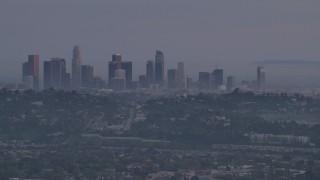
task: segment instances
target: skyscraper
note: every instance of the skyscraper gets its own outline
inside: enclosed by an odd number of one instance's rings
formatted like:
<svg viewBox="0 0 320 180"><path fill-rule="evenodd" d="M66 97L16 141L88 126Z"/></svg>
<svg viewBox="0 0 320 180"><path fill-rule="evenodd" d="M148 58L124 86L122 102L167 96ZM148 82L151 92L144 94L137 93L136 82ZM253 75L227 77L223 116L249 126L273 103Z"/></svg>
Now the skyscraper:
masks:
<svg viewBox="0 0 320 180"><path fill-rule="evenodd" d="M169 69L168 72L168 87L169 89L173 89L177 87L178 72L177 69Z"/></svg>
<svg viewBox="0 0 320 180"><path fill-rule="evenodd" d="M266 71L264 67L262 66L258 66L257 69L257 81L258 89L260 90L264 90L265 88L265 77Z"/></svg>
<svg viewBox="0 0 320 180"><path fill-rule="evenodd" d="M199 72L199 88L202 89L209 89L210 87L211 82L211 78L210 78L211 76L209 72Z"/></svg>
<svg viewBox="0 0 320 180"><path fill-rule="evenodd" d="M162 51L157 50L156 52L155 59L155 83L160 84L158 85L164 86L165 84L165 77L166 79L165 70L166 72L165 68L165 64L164 55Z"/></svg>
<svg viewBox="0 0 320 180"><path fill-rule="evenodd" d="M111 81L115 76L116 78L116 70L119 69L125 70L125 74L126 84L128 88L130 88L132 83L132 62L128 61L122 61L122 58L120 54L113 54L112 57L112 61L109 62L108 67L108 79L110 87L111 85Z"/></svg>
<svg viewBox="0 0 320 180"><path fill-rule="evenodd" d="M213 87L214 89L218 89L219 87L219 86L223 85L223 69L215 69L213 72Z"/></svg>
<svg viewBox="0 0 320 180"><path fill-rule="evenodd" d="M147 85L149 86L154 83L155 75L155 68L154 61L150 60L148 60L146 66L146 77Z"/></svg>
<svg viewBox="0 0 320 180"><path fill-rule="evenodd" d="M28 58L28 62L23 63L22 69L23 81L26 76L32 76L33 78L33 89L40 89L39 82L39 64L40 62L39 55L29 55Z"/></svg>
<svg viewBox="0 0 320 180"><path fill-rule="evenodd" d="M65 59L56 58L52 58L51 61L51 87L55 88L60 89L64 87L64 83L66 80L65 81L66 75L66 63Z"/></svg>
<svg viewBox="0 0 320 180"><path fill-rule="evenodd" d="M227 92L231 92L233 89L235 85L235 77L233 76L229 76L227 77L227 81L226 88Z"/></svg>
<svg viewBox="0 0 320 180"><path fill-rule="evenodd" d="M126 71L122 69L116 69L115 72L115 77L111 79L110 84L111 88L115 91L122 91L126 90Z"/></svg>
<svg viewBox="0 0 320 180"><path fill-rule="evenodd" d="M119 67L119 65L121 69L121 64L117 62L113 61L110 61L108 64L108 81L110 85L112 78L116 77L115 76L115 72Z"/></svg>
<svg viewBox="0 0 320 180"><path fill-rule="evenodd" d="M186 74L186 70L184 62L178 62L177 75L178 73L177 77L178 75L177 80L177 87L183 89L187 88L187 81Z"/></svg>
<svg viewBox="0 0 320 180"><path fill-rule="evenodd" d="M44 80L43 78L44 82L44 89L48 89L48 88L52 87L51 84L52 71L51 64L52 64L51 61L44 61Z"/></svg>
<svg viewBox="0 0 320 180"><path fill-rule="evenodd" d="M94 70L95 69L91 66L87 65L82 65L81 68L81 81L82 87L87 88L92 88L93 86Z"/></svg>
<svg viewBox="0 0 320 180"><path fill-rule="evenodd" d="M122 61L121 64L121 69L125 70L125 75L127 86L127 88L131 88L132 86L132 62L130 61Z"/></svg>
<svg viewBox="0 0 320 180"><path fill-rule="evenodd" d="M33 76L33 83L34 89L40 89L39 81L40 79L40 72L39 74L40 68L40 60L39 55L29 55L28 58L28 64L29 66L28 71L30 76Z"/></svg>
<svg viewBox="0 0 320 180"><path fill-rule="evenodd" d="M81 87L81 64L80 49L78 45L75 45L73 51L72 68L72 87L73 89L77 89Z"/></svg>

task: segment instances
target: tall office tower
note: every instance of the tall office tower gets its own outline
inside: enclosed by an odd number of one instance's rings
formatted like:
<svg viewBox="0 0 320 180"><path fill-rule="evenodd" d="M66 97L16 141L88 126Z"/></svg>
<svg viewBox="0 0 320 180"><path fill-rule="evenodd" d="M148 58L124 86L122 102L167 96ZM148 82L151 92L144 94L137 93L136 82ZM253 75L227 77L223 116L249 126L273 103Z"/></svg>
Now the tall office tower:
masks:
<svg viewBox="0 0 320 180"><path fill-rule="evenodd" d="M44 85L44 89L48 89L52 87L51 84L52 72L51 63L52 65L51 61L44 61L44 80L43 78L44 82L43 81Z"/></svg>
<svg viewBox="0 0 320 180"><path fill-rule="evenodd" d="M177 77L178 75L177 80L177 87L183 89L187 88L187 81L186 74L186 70L184 62L178 62L177 75L178 73Z"/></svg>
<svg viewBox="0 0 320 180"><path fill-rule="evenodd" d="M165 84L166 77L165 72L166 74L165 70L166 72L165 68L165 64L164 55L162 51L156 51L155 60L155 83L160 84L158 85L164 86Z"/></svg>
<svg viewBox="0 0 320 180"><path fill-rule="evenodd" d="M116 69L115 72L115 77L111 79L110 83L111 87L114 91L122 91L126 90L126 71L122 69Z"/></svg>
<svg viewBox="0 0 320 180"><path fill-rule="evenodd" d="M233 76L229 76L227 77L227 81L226 88L227 92L232 92L232 91L235 86L235 77Z"/></svg>
<svg viewBox="0 0 320 180"><path fill-rule="evenodd" d="M121 64L121 69L125 70L125 75L127 86L127 88L132 88L132 62L128 61L122 61Z"/></svg>
<svg viewBox="0 0 320 180"><path fill-rule="evenodd" d="M111 81L115 76L115 71L120 68L118 68L118 67L120 63L116 63L113 61L112 61L108 63L108 81L110 85Z"/></svg>
<svg viewBox="0 0 320 180"><path fill-rule="evenodd" d="M64 87L66 80L66 63L65 59L57 58L52 58L51 61L51 87L59 89L64 88Z"/></svg>
<svg viewBox="0 0 320 180"><path fill-rule="evenodd" d="M33 89L40 89L39 82L39 64L40 62L39 55L29 55L28 58L28 62L23 64L23 75L27 74L29 76L33 76Z"/></svg>
<svg viewBox="0 0 320 180"><path fill-rule="evenodd" d="M75 89L79 89L81 86L81 64L80 49L78 45L75 45L73 50L72 67L72 88Z"/></svg>
<svg viewBox="0 0 320 180"><path fill-rule="evenodd" d="M154 83L155 77L155 68L154 61L150 60L148 60L146 66L146 76L147 86L149 86Z"/></svg>
<svg viewBox="0 0 320 180"><path fill-rule="evenodd" d="M219 86L223 85L223 69L215 69L212 74L213 76L213 82L212 84L214 89L218 89L219 87Z"/></svg>
<svg viewBox="0 0 320 180"><path fill-rule="evenodd" d="M211 80L210 76L211 76L209 72L199 72L199 88L202 89L208 89L210 88Z"/></svg>
<svg viewBox="0 0 320 180"><path fill-rule="evenodd" d="M177 69L169 69L168 72L168 88L171 89L176 88L177 86L178 73Z"/></svg>
<svg viewBox="0 0 320 180"><path fill-rule="evenodd" d="M122 61L121 55L119 54L115 54L113 55L112 56L112 61L109 62L108 67L108 79L110 87L111 85L111 80L115 77L116 73L115 73L117 69L122 69L126 71L125 75L127 86L128 87L130 88L132 83L132 62L128 61Z"/></svg>
<svg viewBox="0 0 320 180"><path fill-rule="evenodd" d="M191 77L187 77L187 89L192 88L196 87L191 85L193 85L192 78Z"/></svg>
<svg viewBox="0 0 320 180"><path fill-rule="evenodd" d="M257 83L258 89L263 90L265 89L265 79L266 71L264 67L262 66L258 66L257 69Z"/></svg>
<svg viewBox="0 0 320 180"><path fill-rule="evenodd" d="M92 88L93 86L94 70L95 69L91 66L87 65L82 65L81 68L81 81L82 87L87 88Z"/></svg>

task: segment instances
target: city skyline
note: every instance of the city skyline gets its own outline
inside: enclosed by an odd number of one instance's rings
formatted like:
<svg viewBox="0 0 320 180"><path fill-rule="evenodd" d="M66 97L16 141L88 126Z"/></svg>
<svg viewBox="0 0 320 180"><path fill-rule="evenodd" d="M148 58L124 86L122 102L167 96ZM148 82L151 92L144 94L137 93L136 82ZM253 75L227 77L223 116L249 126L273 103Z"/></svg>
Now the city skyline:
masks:
<svg viewBox="0 0 320 180"><path fill-rule="evenodd" d="M186 64L183 62L178 62L176 68L167 68L165 61L165 53L159 50L156 50L154 60L148 60L145 64L145 72L140 74L138 80L132 79L133 67L133 62L129 61L122 61L122 54L112 54L108 67L108 82L104 81L101 77L95 75L93 66L81 64L79 45L75 45L72 52L73 56L71 63L72 66L70 74L67 69L67 60L60 58L53 58L49 61L43 61L43 86L39 83L40 61L39 55L28 55L28 61L23 63L22 64L22 84L17 86L23 89L47 89L52 87L57 89L74 90L85 90L90 91L96 88L108 88L116 91L133 90L144 88L157 89L192 89L222 91L230 92L235 88L239 87L246 88L250 88L253 90L265 90L266 74L266 69L262 66L257 66L257 79L247 84L242 83L237 83L234 76L224 76L224 69L216 67L212 72L199 72L198 79L192 81L187 72ZM78 65L81 69L76 69ZM224 83L225 78L228 80ZM80 79L80 83L76 81Z"/></svg>
<svg viewBox="0 0 320 180"><path fill-rule="evenodd" d="M227 76L236 76L238 81L244 80L255 81L256 71L255 73L254 69L261 65L268 68L269 73L268 74L268 81L269 87L274 87L279 88L286 87L286 84L283 86L278 82L277 86L273 86L274 81L278 79L284 80L288 75L284 74L284 76L279 75L279 73L283 72L283 69L289 70L290 73L294 73L294 76L291 75L292 79L298 77L303 79L297 79L300 83L305 80L309 82L316 79L313 75L310 79L310 75L306 80L303 76L303 73L300 74L296 72L303 71L307 71L306 74L310 73L314 75L315 71L320 73L320 62L314 61L292 60L266 60L262 61L259 61L248 63L242 71L249 71L250 75L243 76L239 75L239 73L232 71L229 65L223 66L213 65L205 67L198 72L194 71L192 68L188 68L188 77L191 77L194 81L198 79L198 73L207 70L209 73L215 69L223 69L227 71L227 72L223 78L223 82L227 80ZM150 60L147 60L141 63L138 63L134 61L129 61L134 63L131 64L133 71L131 77L132 81L138 81L140 75L145 74L146 69L142 67ZM104 80L108 81L109 77L108 72L108 62L113 60L110 57L103 61L103 66L99 65L95 66L91 64L95 69L96 75L100 77ZM62 58L66 60L66 71L72 75L72 66L73 58ZM44 75L42 69L44 69L43 62L48 60L43 60L40 54L39 62L40 62L39 66L40 70L39 74L40 76L40 82L42 82ZM19 82L24 79L19 77L24 77L23 72L20 72L16 75L20 76L14 80L4 81L0 81L7 83ZM181 61L174 60L176 61L166 61L166 63L170 64L169 68L173 67ZM299 83L292 83L291 81L290 87L295 88L295 87L300 88ZM320 80L318 84L314 82L312 87L320 87ZM100 72L97 73L97 69L102 68L104 69L102 73ZM245 64L233 64L233 66L242 66ZM62 56L54 56L48 59L59 57L60 58ZM27 60L22 60L22 64L24 62L28 62L28 58ZM273 74L272 70L273 70L278 74ZM121 57L123 55L118 53ZM125 61L128 59L124 57ZM76 46L79 48L79 45L75 45ZM165 68L168 69L168 67ZM141 71L138 70L141 69Z"/></svg>
<svg viewBox="0 0 320 180"><path fill-rule="evenodd" d="M251 83L257 83L256 85L258 89L263 90L267 88L270 89L274 88L269 82L269 77L270 73L268 71L268 76L267 81L263 77L263 88L260 87L259 80L259 70L256 71L256 78L252 77L248 79L241 79L237 77L230 73L223 74L223 71L229 69L221 68L215 66L212 71L204 72L205 71L196 72L199 74L195 78L190 81L202 83L203 75L200 75L202 73L212 73L212 77L218 76L219 82L215 82L218 80L211 80L210 84L213 89L217 89L221 85L227 86L228 82L228 77L232 76L234 78L232 84L243 85L243 81L247 81ZM145 78L144 82L150 85L147 80L148 70L148 64L152 63L155 64L156 60L159 59L159 52L163 58L164 54L161 50L156 50L156 55L154 60L147 60L145 63L145 72L140 72L139 76L136 80L132 78L132 72L136 71L132 67L134 63L130 61L122 61L122 54L113 54L110 59L109 64L109 68L107 68L106 72L114 72L110 68L110 63L115 63L114 69L121 68L126 70L124 71L130 73L125 73L126 79L128 79L129 84L126 85L131 89L136 86L131 83L141 82L141 78ZM36 85L38 81L32 80L33 85L33 89L45 89L49 87L44 81L46 75L45 71L46 67L46 61L41 61L38 55L28 55L28 61L23 63L22 64L22 80L15 83L25 82L24 81L28 82L31 80L23 78L26 76L32 76L32 74L28 74L29 67L28 63L32 57L36 57L39 64L35 66L38 66L37 70L44 73L39 76L39 71L33 79L39 79L43 84ZM296 64L296 68L302 65L303 66L309 67L315 66L316 69L318 65L317 62L293 60L287 61L263 61L254 67L258 69L261 67L263 70L263 76L265 76L265 64L271 67L279 64L284 67L292 65L293 68ZM176 83L179 85L176 87L181 87L181 84L186 84L188 78L190 78L189 74L185 72L185 62L177 62L178 65L176 69L177 79ZM93 72L94 66L90 65L81 65L81 68L90 67L92 72L90 78L89 78L92 84L95 80L99 85L96 86L102 87L101 84L107 83L107 87L111 88L108 84L110 81L110 76L112 79L112 73L108 75L106 82L104 78L99 76ZM63 58L64 62L64 71L71 81L68 86L72 87L72 67L70 71L68 67L72 65L73 60L72 59L69 66L67 61ZM183 72L184 80L180 82L181 76L181 71ZM162 86L161 82L153 82ZM167 76L164 81L169 81ZM168 67L169 70L173 70L172 67ZM62 59L60 58L50 58L53 59ZM73 46L79 48L79 45ZM43 67L39 67L42 63ZM83 87L89 87L87 86L80 86ZM168 86L168 82L164 82L167 84ZM74 49L72 52L74 53ZM182 85L184 87L186 85ZM200 89L203 87L199 87ZM251 86L254 87L255 85Z"/></svg>
<svg viewBox="0 0 320 180"><path fill-rule="evenodd" d="M113 54L110 59L109 64L110 69L110 63L118 62L130 73L126 73L126 79L129 79L127 86L131 89L136 86L131 82L135 83L140 81L142 77L146 79L141 81L146 81L147 83L148 65L152 60L147 60L144 65L145 67L144 72L137 71L133 68L134 62L130 61L122 61L122 54ZM317 62L311 61L301 61L297 60L279 61L269 60L271 61L264 61L256 63L254 68L263 67L264 71L266 66L269 67L276 67L278 63L282 68L290 67L297 68L304 67L317 68L318 65ZM221 85L227 86L227 80L229 76L236 77L237 81L234 83L241 86L243 81L247 81L251 83L257 83L257 87L260 87L258 79L253 77L247 79L243 79L231 73L226 68L222 68L215 66L214 68L208 71L209 73L213 72L213 74L217 71L222 70L222 73L218 73L219 78L219 82L216 86L213 82L212 85L215 90ZM100 76L95 73L91 78L93 83L94 79L98 81L98 84L105 83L110 83L109 74L106 78ZM72 67L70 71L68 66L72 66L73 59L71 62L65 61L67 75L70 76L70 80L72 81ZM267 67L268 71L268 79L264 85L268 89L273 89L272 82L270 83L269 75L272 75ZM38 57L40 64L40 73L44 71L41 69L45 69L45 62L41 63L42 62L38 55L28 55L29 58L33 56ZM206 71L200 71L196 77L190 79L190 82L198 82L202 83L199 78L201 73ZM26 65L28 68L28 61L23 63L22 64L22 78L26 72L25 67ZM164 54L161 50L156 50L156 55L153 61L154 65L157 58L157 54L161 53L164 58ZM185 67L185 62L177 62L178 66L176 70L178 74L179 68L179 64ZM35 78L43 82L45 77L45 73L41 74L41 77ZM190 74L184 72L185 80L182 81L187 82L187 78L190 78ZM138 78L132 76L133 72L139 73ZM45 83L41 84L40 82L39 89L46 87ZM168 74L167 70L172 69L172 67L166 67L164 71ZM276 88L287 88L285 85ZM90 65L84 65L89 67L95 68L94 66ZM292 88L300 88L299 84L297 83L298 86ZM165 77L165 81L167 81L169 77ZM279 80L284 77L278 76ZM107 72L113 72L109 70L104 70ZM223 73L226 69L228 73ZM79 45L75 45L74 47L79 47ZM266 88L257 88L262 90ZM38 85L35 85L34 89L38 89L35 87ZM178 84L182 82L177 81ZM319 88L317 87L310 87L313 88ZM26 81L30 81L27 78ZM70 86L73 84L70 82ZM176 78L179 79L178 75ZM183 72L185 69L183 67ZM258 73L254 75L255 77ZM22 81L17 81L18 83ZM24 81L24 78L21 79ZM74 49L72 52L74 53ZM190 69L186 69L188 71ZM312 78L316 79L315 77Z"/></svg>
<svg viewBox="0 0 320 180"><path fill-rule="evenodd" d="M134 62L134 68L133 79L137 79L144 70L145 61L154 57L154 50L161 49L166 55L166 62L168 67L174 67L177 62L185 62L188 66L190 76L195 80L199 71L211 71L216 66L227 70L224 74L236 76L239 81L246 79L254 80L256 66L255 62L266 60L278 60L297 59L320 62L320 56L318 51L320 24L318 20L319 14L318 9L320 2L280 1L272 0L265 2L257 2L250 0L227 2L210 1L204 0L200 2L185 0L153 2L142 0L133 2L121 1L97 1L71 0L67 2L58 0L53 2L32 0L24 1L14 1L3 0L0 9L0 19L2 30L0 34L1 39L0 50L0 61L4 64L0 68L0 82L16 82L21 80L21 73L16 67L25 61L25 57L30 54L39 54L43 62L57 56L66 59L68 70L72 67L69 63L72 58L69 48L78 43L81 47L81 55L82 63L94 66L96 74L106 80L107 76L105 69L108 65L109 56L114 53L122 53L125 59ZM320 75L319 68L302 67L298 69L275 67L267 67L269 72L268 83L278 84L289 83L294 86L309 87L316 87L320 85L320 81L313 78Z"/></svg>

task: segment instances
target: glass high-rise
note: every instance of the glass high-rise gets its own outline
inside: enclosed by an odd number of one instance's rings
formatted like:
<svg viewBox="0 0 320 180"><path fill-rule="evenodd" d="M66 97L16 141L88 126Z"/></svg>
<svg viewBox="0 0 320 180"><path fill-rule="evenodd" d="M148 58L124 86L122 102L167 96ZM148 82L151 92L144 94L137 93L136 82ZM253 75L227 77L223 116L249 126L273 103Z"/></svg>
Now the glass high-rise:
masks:
<svg viewBox="0 0 320 180"><path fill-rule="evenodd" d="M146 66L146 78L147 84L148 86L154 83L155 77L155 68L154 61L150 60L148 60Z"/></svg>
<svg viewBox="0 0 320 180"><path fill-rule="evenodd" d="M223 85L223 69L215 69L213 72L213 82L212 84L214 89L218 89L219 87L219 86Z"/></svg>
<svg viewBox="0 0 320 180"><path fill-rule="evenodd" d="M166 72L165 67L165 62L164 55L162 51L158 51L157 49L155 57L155 83L156 83L162 86L165 85L165 77L166 79L165 70Z"/></svg>

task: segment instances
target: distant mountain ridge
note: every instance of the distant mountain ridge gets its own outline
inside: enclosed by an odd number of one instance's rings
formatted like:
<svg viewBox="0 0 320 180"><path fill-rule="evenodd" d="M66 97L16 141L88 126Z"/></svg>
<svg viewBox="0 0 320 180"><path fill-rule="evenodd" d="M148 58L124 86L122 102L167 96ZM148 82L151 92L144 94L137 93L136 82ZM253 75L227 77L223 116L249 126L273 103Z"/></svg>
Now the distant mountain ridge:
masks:
<svg viewBox="0 0 320 180"><path fill-rule="evenodd" d="M266 65L291 65L300 66L304 66L308 65L306 66L315 65L320 66L320 61L313 61L297 60L262 60L264 61L259 61L255 62L255 64Z"/></svg>

